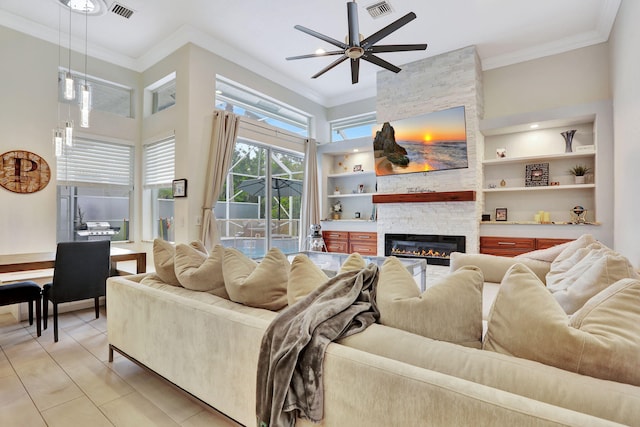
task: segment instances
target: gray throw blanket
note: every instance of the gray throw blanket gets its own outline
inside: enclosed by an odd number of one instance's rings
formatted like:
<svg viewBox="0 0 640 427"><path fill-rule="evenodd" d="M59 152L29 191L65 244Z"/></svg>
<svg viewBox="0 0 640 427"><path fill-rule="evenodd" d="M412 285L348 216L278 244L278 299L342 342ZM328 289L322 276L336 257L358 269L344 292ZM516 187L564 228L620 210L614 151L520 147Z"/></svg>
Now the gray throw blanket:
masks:
<svg viewBox="0 0 640 427"><path fill-rule="evenodd" d="M322 365L325 351L330 342L362 331L379 318L379 312L375 303L375 295L378 277L378 268L374 263L361 270L342 273L329 280L292 306L280 313L269 326L262 340L257 371L257 419L259 427L293 427L298 416L319 424L323 417Z"/></svg>

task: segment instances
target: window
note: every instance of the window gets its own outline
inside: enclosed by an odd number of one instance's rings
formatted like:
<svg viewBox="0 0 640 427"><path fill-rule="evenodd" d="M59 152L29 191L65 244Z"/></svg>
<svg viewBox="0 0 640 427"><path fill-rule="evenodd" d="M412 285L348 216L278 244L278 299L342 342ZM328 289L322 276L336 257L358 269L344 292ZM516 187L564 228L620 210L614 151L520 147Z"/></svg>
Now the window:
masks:
<svg viewBox="0 0 640 427"><path fill-rule="evenodd" d="M143 209L145 213L144 219L151 219L145 222L143 237L148 240L159 238L170 241L175 241L174 220L174 202L171 185L175 175L175 135L167 138L144 146L144 168Z"/></svg>
<svg viewBox="0 0 640 427"><path fill-rule="evenodd" d="M218 76L216 80L216 98L215 102L216 108L223 110L231 111L235 114L253 119L290 132L299 136L305 137L309 136L309 127L310 117L307 115L281 103L249 89L245 88L238 84Z"/></svg>
<svg viewBox="0 0 640 427"><path fill-rule="evenodd" d="M129 241L130 227L131 200L133 189L133 164L134 150L132 146L83 138L75 138L73 147L68 150L65 156L57 157L57 242L66 241L109 238L113 241ZM85 232L89 222L108 223L109 229L116 233L112 236L87 236Z"/></svg>
<svg viewBox="0 0 640 427"><path fill-rule="evenodd" d="M169 82L164 84L160 87L152 91L152 114L156 113L172 106L175 105L176 99L176 83L175 78Z"/></svg>
<svg viewBox="0 0 640 427"><path fill-rule="evenodd" d="M376 113L369 113L367 114L333 121L330 123L331 133L331 142L341 141L346 140L364 137L372 137L373 129L376 124Z"/></svg>
<svg viewBox="0 0 640 427"><path fill-rule="evenodd" d="M304 174L304 157L300 154L283 150L242 139L237 140L232 164L220 197L215 207L215 212L224 246L234 247L249 256L256 258L262 257L270 247L277 247L285 253L298 252L299 245L302 186ZM270 187L264 184L271 182Z"/></svg>
<svg viewBox="0 0 640 427"><path fill-rule="evenodd" d="M91 77L87 77L86 81L90 88L92 109L110 113L129 118L133 117L132 108L133 89L114 83ZM77 103L79 99L66 100L63 95L64 87L64 71L60 71L59 78L58 98L60 102L67 103ZM85 81L85 76L83 75L72 73L73 78L76 86L75 91L77 97L80 92L80 87Z"/></svg>

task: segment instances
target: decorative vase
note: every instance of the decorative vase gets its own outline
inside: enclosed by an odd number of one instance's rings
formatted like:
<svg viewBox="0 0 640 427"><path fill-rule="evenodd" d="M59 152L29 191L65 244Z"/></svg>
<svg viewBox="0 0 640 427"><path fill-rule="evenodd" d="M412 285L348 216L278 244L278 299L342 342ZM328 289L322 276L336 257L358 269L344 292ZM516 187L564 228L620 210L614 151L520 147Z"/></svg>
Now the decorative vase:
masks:
<svg viewBox="0 0 640 427"><path fill-rule="evenodd" d="M575 184L584 184L586 182L585 178L587 178L583 175L581 176L575 176Z"/></svg>
<svg viewBox="0 0 640 427"><path fill-rule="evenodd" d="M572 152L572 140L576 131L575 129L573 130L569 130L561 133L565 140L565 153L569 153Z"/></svg>
<svg viewBox="0 0 640 427"><path fill-rule="evenodd" d="M339 220L341 216L341 214L337 212L333 212L332 215L332 219L335 220Z"/></svg>

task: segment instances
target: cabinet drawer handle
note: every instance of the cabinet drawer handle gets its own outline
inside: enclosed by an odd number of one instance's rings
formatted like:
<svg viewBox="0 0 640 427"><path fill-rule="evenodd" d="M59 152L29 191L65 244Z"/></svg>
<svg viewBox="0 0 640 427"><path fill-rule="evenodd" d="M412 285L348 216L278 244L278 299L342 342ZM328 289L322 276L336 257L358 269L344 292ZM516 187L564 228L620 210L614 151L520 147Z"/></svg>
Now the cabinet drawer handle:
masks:
<svg viewBox="0 0 640 427"><path fill-rule="evenodd" d="M498 245L506 245L513 246L517 244L514 242L498 242Z"/></svg>
<svg viewBox="0 0 640 427"><path fill-rule="evenodd" d="M340 234L329 234L330 237L340 237Z"/></svg>
<svg viewBox="0 0 640 427"><path fill-rule="evenodd" d="M369 239L372 237L368 235L360 235L356 237L359 239Z"/></svg>

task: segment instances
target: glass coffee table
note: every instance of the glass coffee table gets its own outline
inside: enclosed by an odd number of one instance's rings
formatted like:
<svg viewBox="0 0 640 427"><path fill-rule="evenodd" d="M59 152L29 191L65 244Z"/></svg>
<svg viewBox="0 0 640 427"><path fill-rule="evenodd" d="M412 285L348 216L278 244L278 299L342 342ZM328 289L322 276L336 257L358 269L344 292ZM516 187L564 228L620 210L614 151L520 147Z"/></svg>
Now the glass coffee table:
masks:
<svg viewBox="0 0 640 427"><path fill-rule="evenodd" d="M296 255L301 254L307 255L312 262L317 265L330 277L334 275L339 271L341 266L350 254L331 252L304 251L290 254L287 254L290 263ZM427 263L425 259L407 258L398 257L398 260L406 267L408 272L413 276L415 281L421 292L424 292L426 288L426 269ZM367 264L374 263L380 267L388 257L370 256L362 256Z"/></svg>

